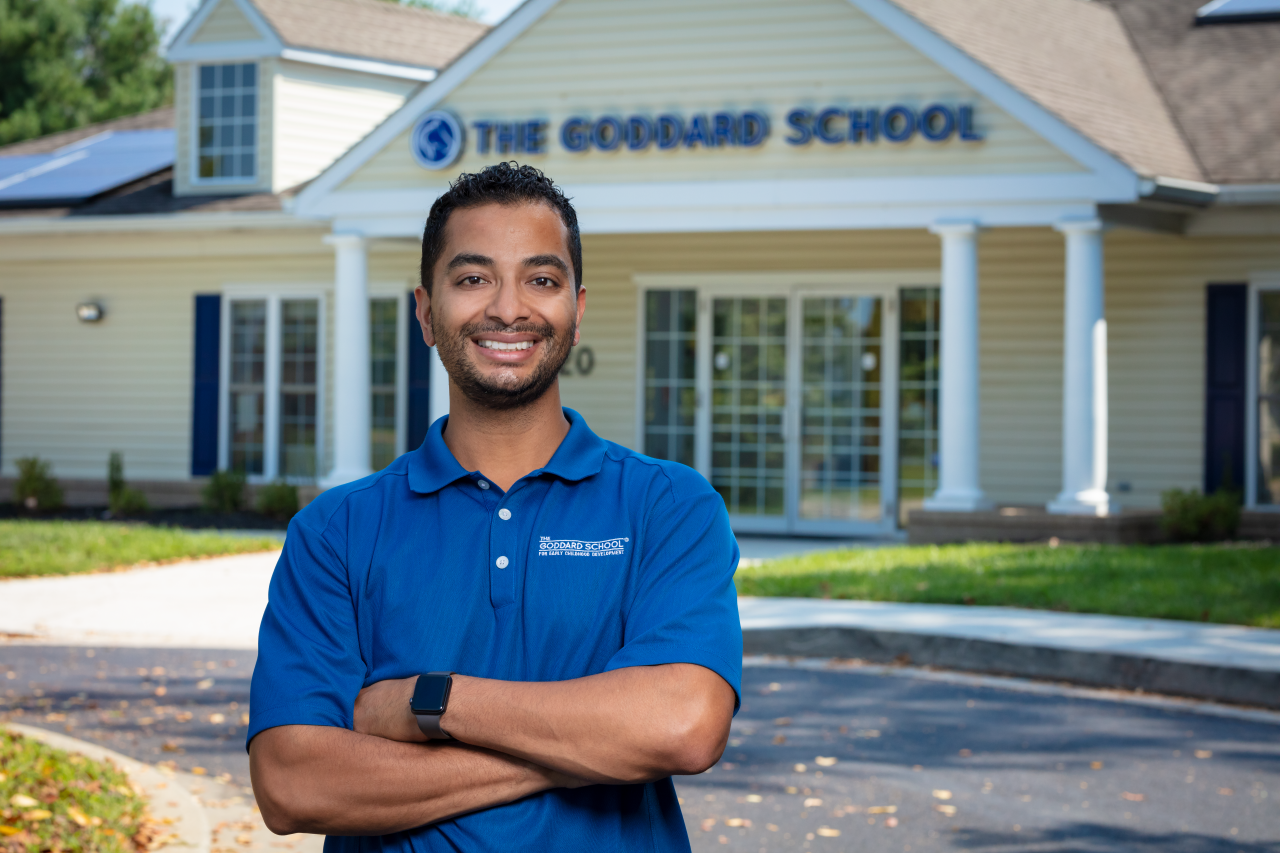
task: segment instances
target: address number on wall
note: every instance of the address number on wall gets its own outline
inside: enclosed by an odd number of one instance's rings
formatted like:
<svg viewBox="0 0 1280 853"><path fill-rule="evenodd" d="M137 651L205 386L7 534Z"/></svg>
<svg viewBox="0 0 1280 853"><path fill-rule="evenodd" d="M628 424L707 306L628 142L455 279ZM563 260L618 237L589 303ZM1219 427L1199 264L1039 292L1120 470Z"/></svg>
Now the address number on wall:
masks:
<svg viewBox="0 0 1280 853"><path fill-rule="evenodd" d="M560 372L560 376L571 377L576 376L585 377L591 374L595 366L595 358L593 350L589 347L578 347L574 355L565 363Z"/></svg>

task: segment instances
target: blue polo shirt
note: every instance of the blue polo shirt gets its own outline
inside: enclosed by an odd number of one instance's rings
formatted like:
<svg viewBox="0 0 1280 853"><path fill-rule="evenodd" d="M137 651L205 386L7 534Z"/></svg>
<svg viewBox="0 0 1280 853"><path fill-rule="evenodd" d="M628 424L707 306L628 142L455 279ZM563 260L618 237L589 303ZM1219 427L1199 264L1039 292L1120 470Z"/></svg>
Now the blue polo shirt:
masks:
<svg viewBox="0 0 1280 853"><path fill-rule="evenodd" d="M549 463L502 491L479 471L465 471L442 440L446 417L436 421L422 446L371 477L324 492L293 519L270 588L252 681L248 740L269 727L297 724L352 728L353 703L360 688L381 681L441 670L510 681L559 681L632 666L687 662L713 669L740 693L742 641L733 576L739 554L722 500L701 476L683 465L649 458L595 436L578 413L564 409L571 428ZM671 780L651 783L560 789L418 829L378 838L328 838L325 851L506 851L515 850L686 851L691 848Z"/></svg>

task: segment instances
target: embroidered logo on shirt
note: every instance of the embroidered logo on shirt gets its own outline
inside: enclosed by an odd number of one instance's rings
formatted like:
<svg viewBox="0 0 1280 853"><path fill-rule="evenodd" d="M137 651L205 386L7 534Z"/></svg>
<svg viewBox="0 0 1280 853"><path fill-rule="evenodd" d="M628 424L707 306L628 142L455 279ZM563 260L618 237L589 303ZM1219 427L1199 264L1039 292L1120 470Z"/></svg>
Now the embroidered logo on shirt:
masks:
<svg viewBox="0 0 1280 853"><path fill-rule="evenodd" d="M623 555L629 542L629 536L598 541L587 541L572 539L553 539L549 537L540 537L538 554L543 557L552 556L568 556L595 557Z"/></svg>

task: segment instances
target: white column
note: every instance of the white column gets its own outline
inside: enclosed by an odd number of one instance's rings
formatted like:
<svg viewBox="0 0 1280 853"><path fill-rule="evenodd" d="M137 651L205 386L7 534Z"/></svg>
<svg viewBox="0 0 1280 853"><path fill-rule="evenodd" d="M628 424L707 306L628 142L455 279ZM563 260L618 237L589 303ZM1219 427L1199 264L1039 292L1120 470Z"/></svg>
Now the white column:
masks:
<svg viewBox="0 0 1280 853"><path fill-rule="evenodd" d="M979 485L979 344L977 223L967 222L939 222L929 229L942 238L941 330L939 374L939 484L935 493L924 501L924 509L935 511L978 511L991 507Z"/></svg>
<svg viewBox="0 0 1280 853"><path fill-rule="evenodd" d="M370 475L371 407L371 376L369 297L367 279L367 246L365 238L358 234L331 234L324 240L335 248L334 382L334 467L322 482L328 488Z"/></svg>
<svg viewBox="0 0 1280 853"><path fill-rule="evenodd" d="M1062 221L1056 227L1066 238L1063 411L1063 486L1059 496L1046 507L1051 513L1103 516L1115 510L1106 489L1108 458L1108 406L1107 333L1104 304L1102 223L1096 219Z"/></svg>

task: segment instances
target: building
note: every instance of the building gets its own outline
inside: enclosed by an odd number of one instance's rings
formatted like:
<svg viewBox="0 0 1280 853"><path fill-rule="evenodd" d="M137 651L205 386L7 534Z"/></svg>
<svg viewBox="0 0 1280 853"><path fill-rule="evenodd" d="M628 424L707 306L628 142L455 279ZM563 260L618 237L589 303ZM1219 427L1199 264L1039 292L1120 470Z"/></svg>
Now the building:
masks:
<svg viewBox="0 0 1280 853"><path fill-rule="evenodd" d="M1251 507L1280 505L1280 378L1272 354L1280 324L1280 4L1234 0L968 0L528 0L494 29L371 0L205 0L170 49L177 76L172 167L88 199L39 208L0 178L4 308L0 461L11 476L16 457L38 454L92 493L112 450L123 450L130 475L154 495L189 501L200 478L220 466L325 485L353 480L413 446L448 404L441 372L412 326L412 294L424 213L453 176L505 158L538 165L573 196L583 227L588 308L581 345L563 374L563 395L603 437L695 466L722 492L738 531L853 535L893 531L910 507L971 514L999 505L1094 517L1157 506L1163 489L1244 486ZM32 141L48 157L76 139Z"/></svg>

